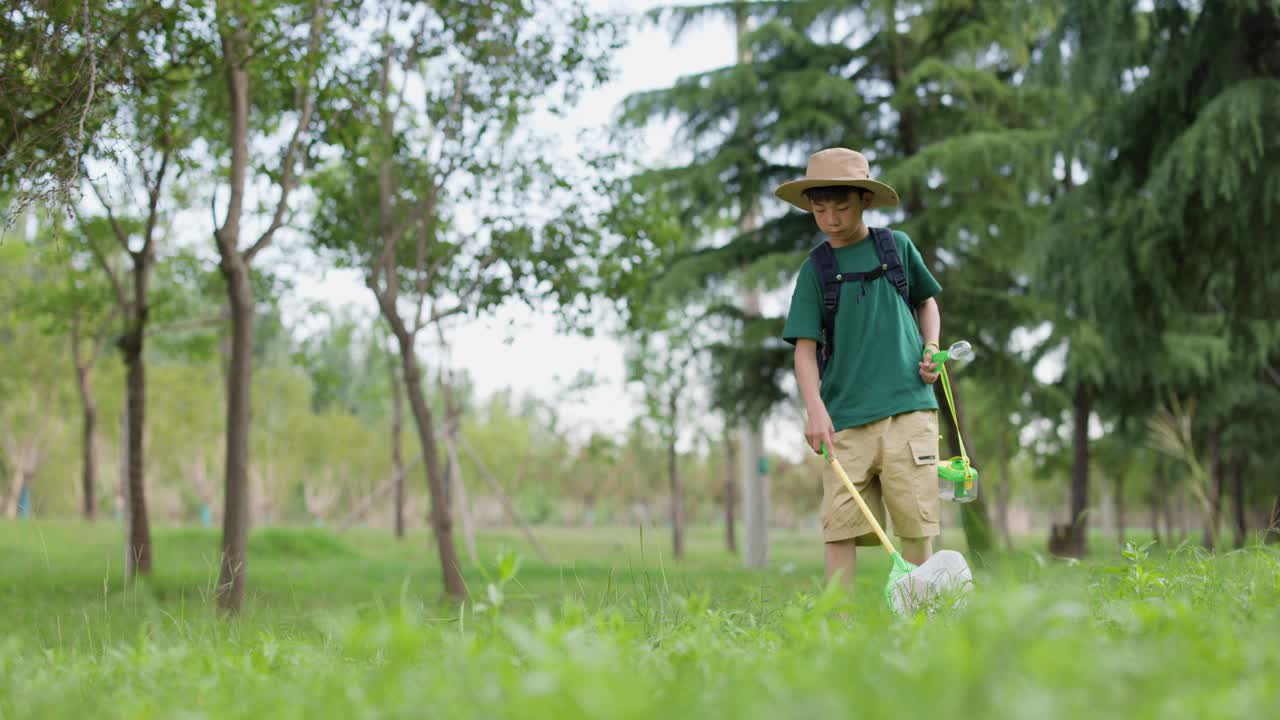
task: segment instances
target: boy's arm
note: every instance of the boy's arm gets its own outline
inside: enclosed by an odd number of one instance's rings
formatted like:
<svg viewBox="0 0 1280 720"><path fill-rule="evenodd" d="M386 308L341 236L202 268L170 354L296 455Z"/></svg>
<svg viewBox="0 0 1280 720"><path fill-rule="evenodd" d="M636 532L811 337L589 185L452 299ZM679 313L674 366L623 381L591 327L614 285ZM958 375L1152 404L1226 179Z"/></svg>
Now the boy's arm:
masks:
<svg viewBox="0 0 1280 720"><path fill-rule="evenodd" d="M938 378L938 365L931 359L932 351L940 349L938 343L938 339L940 335L940 311L935 299L931 297L920 304L917 309L919 327L925 343L925 355L919 363L919 370L922 381L927 384L933 384Z"/></svg>
<svg viewBox="0 0 1280 720"><path fill-rule="evenodd" d="M820 384L817 360L817 344L815 340L807 338L799 338L796 342L794 358L796 376L806 408L807 419L805 429L806 440L815 453L821 453L823 442L834 451L834 428L824 403L820 395Z"/></svg>

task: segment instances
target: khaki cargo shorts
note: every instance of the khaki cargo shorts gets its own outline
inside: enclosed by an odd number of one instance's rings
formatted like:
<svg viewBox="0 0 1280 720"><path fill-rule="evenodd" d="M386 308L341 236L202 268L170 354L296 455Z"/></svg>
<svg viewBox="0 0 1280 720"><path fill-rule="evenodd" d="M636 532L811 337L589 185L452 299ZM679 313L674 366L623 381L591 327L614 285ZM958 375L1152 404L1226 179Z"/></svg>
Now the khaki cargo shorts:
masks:
<svg viewBox="0 0 1280 720"><path fill-rule="evenodd" d="M927 410L900 414L872 423L843 430L835 434L836 457L881 526L901 538L926 538L940 534L937 466L939 447L937 411ZM845 485L825 459L822 473L824 492L821 507L824 542L836 542L856 538L856 545L877 545L878 540ZM886 508L892 524L885 526Z"/></svg>

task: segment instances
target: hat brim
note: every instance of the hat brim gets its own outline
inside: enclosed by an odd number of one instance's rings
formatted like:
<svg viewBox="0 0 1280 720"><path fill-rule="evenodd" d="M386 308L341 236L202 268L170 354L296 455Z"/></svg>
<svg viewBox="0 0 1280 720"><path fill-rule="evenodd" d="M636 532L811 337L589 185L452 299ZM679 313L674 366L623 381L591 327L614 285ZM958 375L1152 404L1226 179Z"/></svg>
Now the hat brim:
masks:
<svg viewBox="0 0 1280 720"><path fill-rule="evenodd" d="M804 192L809 189L817 187L842 186L865 189L874 195L865 208L891 207L899 204L899 198L895 190L886 184L878 181L867 179L836 178L826 179L807 179L788 182L778 187L775 193L777 197L798 208L811 213L812 207Z"/></svg>

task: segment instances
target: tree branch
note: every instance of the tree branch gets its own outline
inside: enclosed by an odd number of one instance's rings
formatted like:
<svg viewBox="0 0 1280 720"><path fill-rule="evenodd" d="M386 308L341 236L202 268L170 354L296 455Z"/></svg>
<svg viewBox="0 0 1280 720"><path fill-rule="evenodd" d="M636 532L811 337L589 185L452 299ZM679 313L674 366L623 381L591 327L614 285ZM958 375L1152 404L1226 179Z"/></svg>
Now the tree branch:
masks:
<svg viewBox="0 0 1280 720"><path fill-rule="evenodd" d="M421 224L429 217L433 216L437 205L439 189L444 183L460 166L465 152L458 152L447 165L444 173L438 173L434 178L428 191L407 220L395 227L394 233L398 236L404 233L407 229ZM461 125L462 103L463 90L465 86L465 77L461 75L455 76L455 90L450 109L441 122L444 126L445 148L450 139L455 138ZM420 233L418 267L420 268L423 261L422 238Z"/></svg>
<svg viewBox="0 0 1280 720"><path fill-rule="evenodd" d="M152 252L154 231L158 216L157 209L162 186L167 170L172 151L166 133L162 139L163 148L161 164L154 182L148 187L149 197L148 216L142 249L138 257L145 260L149 258Z"/></svg>
<svg viewBox="0 0 1280 720"><path fill-rule="evenodd" d="M425 294L419 297L419 314L416 320L416 327L420 329L430 323L435 323L452 316L465 312L472 296L480 290L484 282L482 277L478 276L475 282L460 292L458 305L442 311L434 308L428 321L423 322L421 318L422 300L425 298ZM498 260L497 252L492 252L479 262L478 269L482 271ZM443 258L433 265L432 274L443 264Z"/></svg>
<svg viewBox="0 0 1280 720"><path fill-rule="evenodd" d="M423 325L422 316L427 290L444 259L439 257L430 268L426 268L426 257L429 244L434 245L434 238L431 233L434 228L434 209L436 207L438 195L438 184L433 181L427 193L428 196L426 206L433 208L433 210L424 214L418 226L415 291L417 295L417 306L415 314L415 327L420 329Z"/></svg>
<svg viewBox="0 0 1280 720"><path fill-rule="evenodd" d="M217 185L215 184L210 195L210 208L212 226L215 228L215 235L219 227L216 208L217 189Z"/></svg>
<svg viewBox="0 0 1280 720"><path fill-rule="evenodd" d="M116 273L109 263L99 247L87 230L79 212L75 210L77 219L85 236L86 241L91 253L108 278L120 310L127 312L129 305L124 289Z"/></svg>
<svg viewBox="0 0 1280 720"><path fill-rule="evenodd" d="M89 84L87 96L78 121L75 166L77 172L81 165L81 156L84 150L85 125L95 97L98 77L97 56L97 49L95 45L95 38L91 30L88 0L83 0L82 11L84 16L83 31L85 38L85 49L89 56ZM73 176L72 183L77 179Z"/></svg>
<svg viewBox="0 0 1280 720"><path fill-rule="evenodd" d="M1280 387L1280 372L1269 364L1264 364L1263 368L1265 373L1269 376L1272 382L1278 387Z"/></svg>
<svg viewBox="0 0 1280 720"><path fill-rule="evenodd" d="M430 322L435 323L454 315L460 314L466 311L466 305L461 303L447 310L433 310L430 320Z"/></svg>
<svg viewBox="0 0 1280 720"><path fill-rule="evenodd" d="M129 246L127 234L116 219L110 204L109 204L97 185L92 179L86 178L88 183L101 203L104 207L106 211L108 219L116 238L126 252L133 256L133 252Z"/></svg>
<svg viewBox="0 0 1280 720"><path fill-rule="evenodd" d="M294 107L300 107L301 116L294 130L284 155L280 185L281 194L269 226L252 246L243 253L244 261L250 264L256 255L271 242L276 231L281 227L288 204L289 196L299 182L295 172L296 158L302 135L309 126L314 109L315 93L310 91L316 70L316 56L320 44L327 12L333 0L320 0L311 21L307 51L307 71L304 82L300 83L295 95Z"/></svg>
<svg viewBox="0 0 1280 720"><path fill-rule="evenodd" d="M432 263L431 267L428 269L426 279L426 286L428 287L433 284L440 271L449 260L449 256L442 256Z"/></svg>

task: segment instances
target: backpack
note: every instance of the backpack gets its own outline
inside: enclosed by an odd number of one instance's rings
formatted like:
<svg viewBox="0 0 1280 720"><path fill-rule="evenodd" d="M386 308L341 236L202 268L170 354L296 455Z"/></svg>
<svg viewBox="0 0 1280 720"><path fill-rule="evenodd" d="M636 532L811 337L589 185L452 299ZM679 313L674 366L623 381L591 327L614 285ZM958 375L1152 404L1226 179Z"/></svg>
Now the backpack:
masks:
<svg viewBox="0 0 1280 720"><path fill-rule="evenodd" d="M842 285L846 282L863 282L859 302L866 291L866 284L885 276L892 283L914 316L914 310L911 305L906 274L892 231L885 228L870 228L870 235L881 267L867 272L843 273L839 272L832 246L825 240L812 249L809 256L813 262L820 283L823 305L823 338L818 353L819 378L823 376L834 351L835 329L835 318L840 300Z"/></svg>

